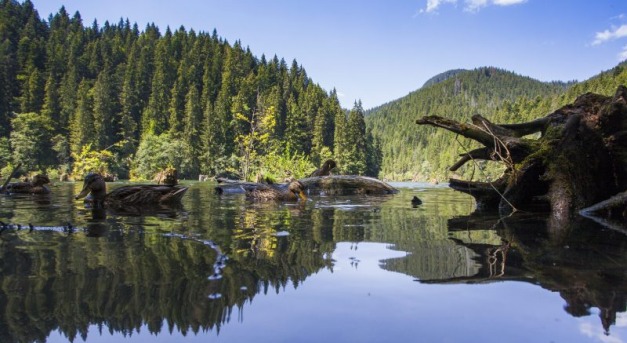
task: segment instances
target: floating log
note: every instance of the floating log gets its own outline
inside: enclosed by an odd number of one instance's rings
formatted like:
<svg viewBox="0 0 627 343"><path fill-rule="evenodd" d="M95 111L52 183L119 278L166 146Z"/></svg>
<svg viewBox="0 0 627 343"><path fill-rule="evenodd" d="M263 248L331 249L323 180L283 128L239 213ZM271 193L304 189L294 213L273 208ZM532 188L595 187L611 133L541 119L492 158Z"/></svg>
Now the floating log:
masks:
<svg viewBox="0 0 627 343"><path fill-rule="evenodd" d="M307 195L375 195L394 194L399 191L383 181L371 177L350 175L328 175L330 176L304 178L299 180L305 187ZM242 182L223 179L219 186L216 187L216 192L220 194L227 194L244 193L244 188L250 188L260 184L249 182ZM275 186L282 189L287 188L287 184L276 184Z"/></svg>

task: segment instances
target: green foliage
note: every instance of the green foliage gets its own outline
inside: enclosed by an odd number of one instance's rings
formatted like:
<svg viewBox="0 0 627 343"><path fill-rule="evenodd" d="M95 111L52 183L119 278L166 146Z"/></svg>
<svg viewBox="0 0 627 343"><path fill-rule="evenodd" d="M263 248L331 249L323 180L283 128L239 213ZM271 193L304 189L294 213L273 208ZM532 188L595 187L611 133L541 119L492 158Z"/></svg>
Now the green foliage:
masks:
<svg viewBox="0 0 627 343"><path fill-rule="evenodd" d="M253 110L250 115L239 112L235 112L235 119L244 124L244 127L248 127L248 131L243 131L235 137L240 149L240 173L246 181L251 177L250 170L262 164L259 157L269 151L270 134L274 131L276 125L275 108L271 106L266 109ZM246 105L242 110L249 112Z"/></svg>
<svg viewBox="0 0 627 343"><path fill-rule="evenodd" d="M52 145L52 149L56 154L56 158L60 166L60 171L65 173L69 173L69 166L70 158L69 143L67 139L64 135L55 135L51 140Z"/></svg>
<svg viewBox="0 0 627 343"><path fill-rule="evenodd" d="M111 166L114 162L114 154L107 150L92 150L91 143L83 146L80 153L71 153L75 161L72 170L72 175L75 180L81 180L86 175L91 172L95 172L103 174L109 174L111 171Z"/></svg>
<svg viewBox="0 0 627 343"><path fill-rule="evenodd" d="M13 153L13 162L17 164L22 163L24 170L42 170L54 163L52 156L54 156L51 147L51 133L53 130L53 123L49 118L39 114L30 112L16 115L11 122L12 129L10 137L10 142Z"/></svg>
<svg viewBox="0 0 627 343"><path fill-rule="evenodd" d="M289 178L295 178L297 179L307 177L316 167L311 163L307 157L299 153L292 153L286 152L279 154L272 152L271 153L259 156L259 167L254 167L251 171L251 175L255 175L259 174L277 181L281 182Z"/></svg>
<svg viewBox="0 0 627 343"><path fill-rule="evenodd" d="M131 174L131 179L138 179L149 180L153 178L155 174L169 166L173 167L182 173L186 172L190 165L190 161L186 159L185 152L188 148L181 139L172 138L167 132L160 135L145 135L139 146L136 154L133 160Z"/></svg>

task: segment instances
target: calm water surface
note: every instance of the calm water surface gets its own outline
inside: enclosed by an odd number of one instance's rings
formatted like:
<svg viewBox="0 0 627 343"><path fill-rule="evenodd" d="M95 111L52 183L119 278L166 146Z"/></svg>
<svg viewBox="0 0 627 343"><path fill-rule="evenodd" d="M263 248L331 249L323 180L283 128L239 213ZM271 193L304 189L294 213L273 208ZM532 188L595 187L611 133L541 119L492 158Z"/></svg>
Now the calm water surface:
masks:
<svg viewBox="0 0 627 343"><path fill-rule="evenodd" d="M402 191L394 196L360 197L313 197L305 204L250 203L240 195L215 196L212 183L191 183L181 207L130 210L126 213L93 212L71 197L79 190L80 184L57 183L50 197L0 195L0 221L14 225L0 234L0 342L108 342L112 341L161 342L394 342L409 341L438 342L627 342L627 236L581 220L568 227L554 227L544 219L523 215L507 218L474 215L472 198L442 186L409 183L393 184ZM412 208L410 199L417 194L424 204ZM111 189L123 184L108 184Z"/></svg>

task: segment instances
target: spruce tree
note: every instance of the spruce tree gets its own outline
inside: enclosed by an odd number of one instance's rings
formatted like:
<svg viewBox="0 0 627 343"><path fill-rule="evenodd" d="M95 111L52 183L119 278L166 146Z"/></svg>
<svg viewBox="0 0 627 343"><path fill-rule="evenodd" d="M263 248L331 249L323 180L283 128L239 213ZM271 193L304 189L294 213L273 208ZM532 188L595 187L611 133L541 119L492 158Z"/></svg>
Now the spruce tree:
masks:
<svg viewBox="0 0 627 343"><path fill-rule="evenodd" d="M55 129L55 133L59 133L61 128L67 126L67 121L61 121L61 104L60 100L58 80L56 80L56 75L50 73L46 81L45 88L45 94L42 111L42 114L51 119L55 123L57 123L57 127Z"/></svg>
<svg viewBox="0 0 627 343"><path fill-rule="evenodd" d="M82 151L83 146L90 144L96 147L98 137L95 136L96 131L94 123L93 106L93 97L92 86L90 82L84 79L79 85L77 95L77 102L76 109L71 119L70 142L70 152L77 155Z"/></svg>
<svg viewBox="0 0 627 343"><path fill-rule="evenodd" d="M344 172L345 170L344 164L348 161L348 154L350 153L347 138L348 131L346 114L345 111L340 111L335 113L334 148L333 153L338 169Z"/></svg>
<svg viewBox="0 0 627 343"><path fill-rule="evenodd" d="M120 139L124 142L122 149L123 155L131 155L137 146L139 137L138 130L139 126L138 123L142 108L142 101L140 97L139 80L138 81L139 71L139 52L141 48L139 44L135 43L131 49L127 64L119 97L120 103L120 112L118 116L120 119L120 130L118 134Z"/></svg>
<svg viewBox="0 0 627 343"><path fill-rule="evenodd" d="M152 85L148 105L144 113L142 120L142 135L147 133L157 135L162 133L169 129L168 120L168 111L171 95L171 91L175 76L176 70L174 67L174 62L171 55L171 48L170 44L172 37L169 27L164 36L157 44L155 56L155 70L152 79Z"/></svg>
<svg viewBox="0 0 627 343"><path fill-rule="evenodd" d="M44 96L45 80L40 70L35 67L31 67L26 73L20 98L20 110L22 113L29 112L37 112L41 111Z"/></svg>
<svg viewBox="0 0 627 343"><path fill-rule="evenodd" d="M17 65L9 40L5 40L0 43L0 137L8 137L10 130L10 122L11 114L16 106L14 104L14 97L16 93L16 75ZM0 19L4 19L1 15Z"/></svg>
<svg viewBox="0 0 627 343"><path fill-rule="evenodd" d="M344 161L343 170L348 174L364 175L366 168L366 127L364 119L364 111L360 100L354 104L353 109L349 112L348 117L346 135L347 153Z"/></svg>
<svg viewBox="0 0 627 343"><path fill-rule="evenodd" d="M202 146L200 137L200 133L202 124L202 107L200 103L199 93L196 87L191 87L186 96L185 115L184 120L183 141L186 147L186 158L187 166L184 175L193 177L197 176L200 171L200 157L202 153Z"/></svg>
<svg viewBox="0 0 627 343"><path fill-rule="evenodd" d="M119 103L117 99L117 95L116 82L107 63L103 71L99 74L93 87L93 112L95 133L98 143L96 147L98 150L105 149L116 142L118 138L116 133L119 132L119 120L118 116L119 110Z"/></svg>

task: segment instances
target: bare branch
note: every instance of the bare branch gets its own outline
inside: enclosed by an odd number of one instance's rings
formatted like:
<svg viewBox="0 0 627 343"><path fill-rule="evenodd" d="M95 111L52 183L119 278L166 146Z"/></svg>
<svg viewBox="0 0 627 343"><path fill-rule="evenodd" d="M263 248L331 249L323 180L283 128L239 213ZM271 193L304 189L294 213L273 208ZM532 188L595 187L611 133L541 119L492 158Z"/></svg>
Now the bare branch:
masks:
<svg viewBox="0 0 627 343"><path fill-rule="evenodd" d="M467 153L461 154L460 155L462 158L452 166L448 169L451 171L456 171L466 163L471 160L475 159L486 160L494 160L491 153L491 149L485 148L480 148L471 151Z"/></svg>

